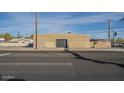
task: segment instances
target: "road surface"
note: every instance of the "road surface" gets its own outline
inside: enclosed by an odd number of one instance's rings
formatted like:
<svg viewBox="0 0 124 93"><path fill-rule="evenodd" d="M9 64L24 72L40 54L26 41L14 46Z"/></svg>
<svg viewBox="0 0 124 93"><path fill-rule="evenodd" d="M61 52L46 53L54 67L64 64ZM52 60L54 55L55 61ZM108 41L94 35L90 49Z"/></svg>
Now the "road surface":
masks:
<svg viewBox="0 0 124 93"><path fill-rule="evenodd" d="M0 79L3 80L17 80L36 81L120 81L124 80L124 52L100 51L86 51L78 52L80 51L75 52L71 51L59 52L52 52L32 51L27 52L21 51L22 52L14 51L1 51L0 54Z"/></svg>

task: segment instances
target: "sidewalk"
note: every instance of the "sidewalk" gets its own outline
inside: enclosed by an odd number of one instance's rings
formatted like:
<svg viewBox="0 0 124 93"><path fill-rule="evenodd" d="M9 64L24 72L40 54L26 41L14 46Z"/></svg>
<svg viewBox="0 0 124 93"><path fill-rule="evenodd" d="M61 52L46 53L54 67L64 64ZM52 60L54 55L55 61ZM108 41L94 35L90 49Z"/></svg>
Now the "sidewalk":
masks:
<svg viewBox="0 0 124 93"><path fill-rule="evenodd" d="M112 49L114 48L106 49L100 49L90 48L88 49L71 49L69 50L76 51L115 51L124 52L124 49L120 49L116 48Z"/></svg>
<svg viewBox="0 0 124 93"><path fill-rule="evenodd" d="M41 49L37 49L25 47L0 47L0 51L63 51L66 49L62 48L54 48L52 49L53 48L49 49L45 49L47 48ZM112 49L114 48L108 49L98 49L90 48L88 49L69 49L67 50L74 51L115 51L124 52L124 49L116 49L118 48Z"/></svg>

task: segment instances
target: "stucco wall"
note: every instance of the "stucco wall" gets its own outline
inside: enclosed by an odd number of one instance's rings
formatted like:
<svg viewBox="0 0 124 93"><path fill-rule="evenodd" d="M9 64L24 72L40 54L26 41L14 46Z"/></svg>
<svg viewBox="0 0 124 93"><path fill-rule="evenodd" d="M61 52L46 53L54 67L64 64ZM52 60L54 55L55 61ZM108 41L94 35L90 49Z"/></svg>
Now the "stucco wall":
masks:
<svg viewBox="0 0 124 93"><path fill-rule="evenodd" d="M37 47L40 48L56 48L56 39L67 39L68 41L67 40L68 44L68 48L90 48L90 40L89 36L84 35L70 34L48 34L46 35L38 35L37 38L38 38L37 43ZM35 35L33 36L34 42L34 48L35 46Z"/></svg>
<svg viewBox="0 0 124 93"><path fill-rule="evenodd" d="M107 41L91 41L90 45L92 49L93 48L111 48L111 43Z"/></svg>

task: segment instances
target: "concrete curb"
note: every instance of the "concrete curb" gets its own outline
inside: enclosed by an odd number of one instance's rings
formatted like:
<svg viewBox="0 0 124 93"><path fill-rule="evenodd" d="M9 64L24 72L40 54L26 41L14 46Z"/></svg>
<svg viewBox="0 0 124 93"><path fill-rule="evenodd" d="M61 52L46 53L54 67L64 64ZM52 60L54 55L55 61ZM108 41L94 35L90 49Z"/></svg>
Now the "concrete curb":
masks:
<svg viewBox="0 0 124 93"><path fill-rule="evenodd" d="M16 52L21 51L23 51L27 52L25 51L29 52L32 51L30 52L37 51L35 52L40 51L50 51L48 52L52 51L50 52L55 51L59 51L57 52L62 51L66 50L66 49L61 48L59 49L30 49L26 48L26 49L21 48L23 49L20 48L18 49L0 49L0 51L18 51ZM68 50L73 51L107 51L120 52L124 52L124 49L68 49Z"/></svg>

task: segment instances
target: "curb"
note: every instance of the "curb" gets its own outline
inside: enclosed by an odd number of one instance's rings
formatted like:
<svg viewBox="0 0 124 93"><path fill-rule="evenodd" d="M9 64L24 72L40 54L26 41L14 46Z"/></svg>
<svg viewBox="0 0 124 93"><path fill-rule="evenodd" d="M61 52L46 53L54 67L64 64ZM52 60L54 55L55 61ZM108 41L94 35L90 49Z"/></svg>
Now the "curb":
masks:
<svg viewBox="0 0 124 93"><path fill-rule="evenodd" d="M39 52L37 51L41 52L40 51L46 52L44 51L49 52L55 52L53 51L57 52L61 52L66 50L67 49L0 49L0 53L1 51L5 52L7 51L20 52ZM120 52L124 52L124 49L69 49L67 50L73 51L107 51Z"/></svg>

